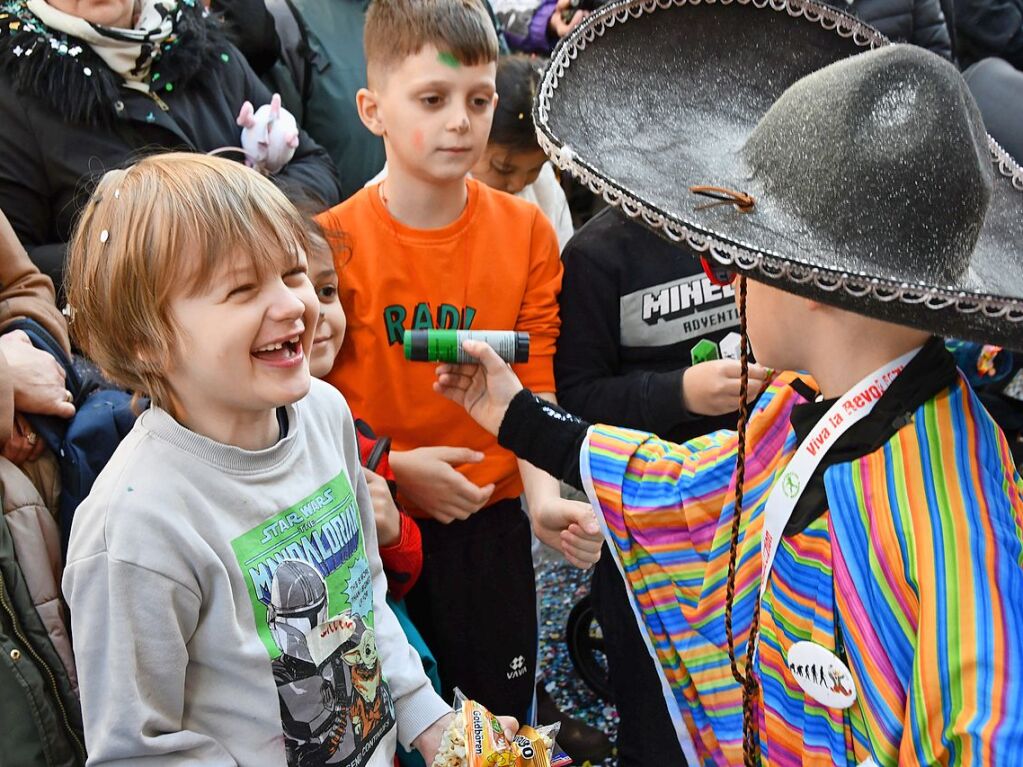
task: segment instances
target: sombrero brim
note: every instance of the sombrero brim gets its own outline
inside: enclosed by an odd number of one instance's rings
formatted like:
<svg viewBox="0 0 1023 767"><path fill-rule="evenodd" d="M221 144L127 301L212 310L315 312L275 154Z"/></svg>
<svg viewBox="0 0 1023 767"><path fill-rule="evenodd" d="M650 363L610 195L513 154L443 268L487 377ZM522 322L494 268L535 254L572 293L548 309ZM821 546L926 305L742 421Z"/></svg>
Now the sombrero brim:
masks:
<svg viewBox="0 0 1023 767"><path fill-rule="evenodd" d="M604 198L666 237L788 291L882 319L939 333L1023 350L1023 170L993 140L989 140L995 178L991 203L967 272L957 284L942 284L933 274L901 272L898 258L884 264L817 236L812 224L794 219L764 197L750 216L729 205L707 206L688 191L691 185L713 185L756 193L739 151L765 113L792 83L832 63L889 43L878 32L840 11L805 0L621 0L593 14L557 47L541 84L534 113L540 144L557 165L573 174Z"/></svg>

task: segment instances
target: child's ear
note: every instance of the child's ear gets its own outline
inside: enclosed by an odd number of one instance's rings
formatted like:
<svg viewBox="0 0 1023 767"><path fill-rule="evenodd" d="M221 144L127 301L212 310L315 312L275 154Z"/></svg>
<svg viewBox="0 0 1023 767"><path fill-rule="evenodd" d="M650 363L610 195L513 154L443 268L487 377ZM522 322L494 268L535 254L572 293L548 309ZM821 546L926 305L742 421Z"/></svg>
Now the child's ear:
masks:
<svg viewBox="0 0 1023 767"><path fill-rule="evenodd" d="M380 114L378 98L374 91L367 88L360 88L356 95L356 100L359 117L368 130L377 136L383 137L385 133L385 126Z"/></svg>

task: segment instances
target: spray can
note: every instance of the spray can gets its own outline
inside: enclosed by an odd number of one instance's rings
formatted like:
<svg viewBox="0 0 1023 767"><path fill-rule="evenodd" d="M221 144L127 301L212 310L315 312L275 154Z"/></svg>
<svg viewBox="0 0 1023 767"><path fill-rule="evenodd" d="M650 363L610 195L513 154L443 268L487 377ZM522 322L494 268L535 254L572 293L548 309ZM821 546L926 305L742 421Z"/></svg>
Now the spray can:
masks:
<svg viewBox="0 0 1023 767"><path fill-rule="evenodd" d="M529 356L530 338L528 333L513 331L460 330L429 329L427 330L405 330L403 340L404 352L406 360L429 362L443 362L461 364L476 364L480 360L467 354L462 348L462 343L467 340L482 341L489 344L503 360L509 363L519 363L528 361Z"/></svg>

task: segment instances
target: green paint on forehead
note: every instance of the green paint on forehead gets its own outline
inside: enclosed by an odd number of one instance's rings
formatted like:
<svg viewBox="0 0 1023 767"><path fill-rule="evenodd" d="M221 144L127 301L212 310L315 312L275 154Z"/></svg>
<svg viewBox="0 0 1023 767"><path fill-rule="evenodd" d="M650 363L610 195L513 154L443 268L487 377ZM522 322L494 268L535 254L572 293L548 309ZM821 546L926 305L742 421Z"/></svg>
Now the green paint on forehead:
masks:
<svg viewBox="0 0 1023 767"><path fill-rule="evenodd" d="M438 61L442 64L454 68L460 68L461 64L454 54L448 51L443 51L438 53Z"/></svg>

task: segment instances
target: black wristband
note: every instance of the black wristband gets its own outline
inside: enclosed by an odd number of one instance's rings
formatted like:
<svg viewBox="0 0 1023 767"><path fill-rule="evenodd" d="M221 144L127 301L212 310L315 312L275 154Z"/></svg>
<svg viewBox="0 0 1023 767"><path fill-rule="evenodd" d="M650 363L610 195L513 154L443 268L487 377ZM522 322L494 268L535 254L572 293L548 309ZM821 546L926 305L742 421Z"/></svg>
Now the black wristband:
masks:
<svg viewBox="0 0 1023 767"><path fill-rule="evenodd" d="M579 452L589 425L556 405L540 398L524 388L511 401L500 426L498 437L499 444L535 466L579 488Z"/></svg>

